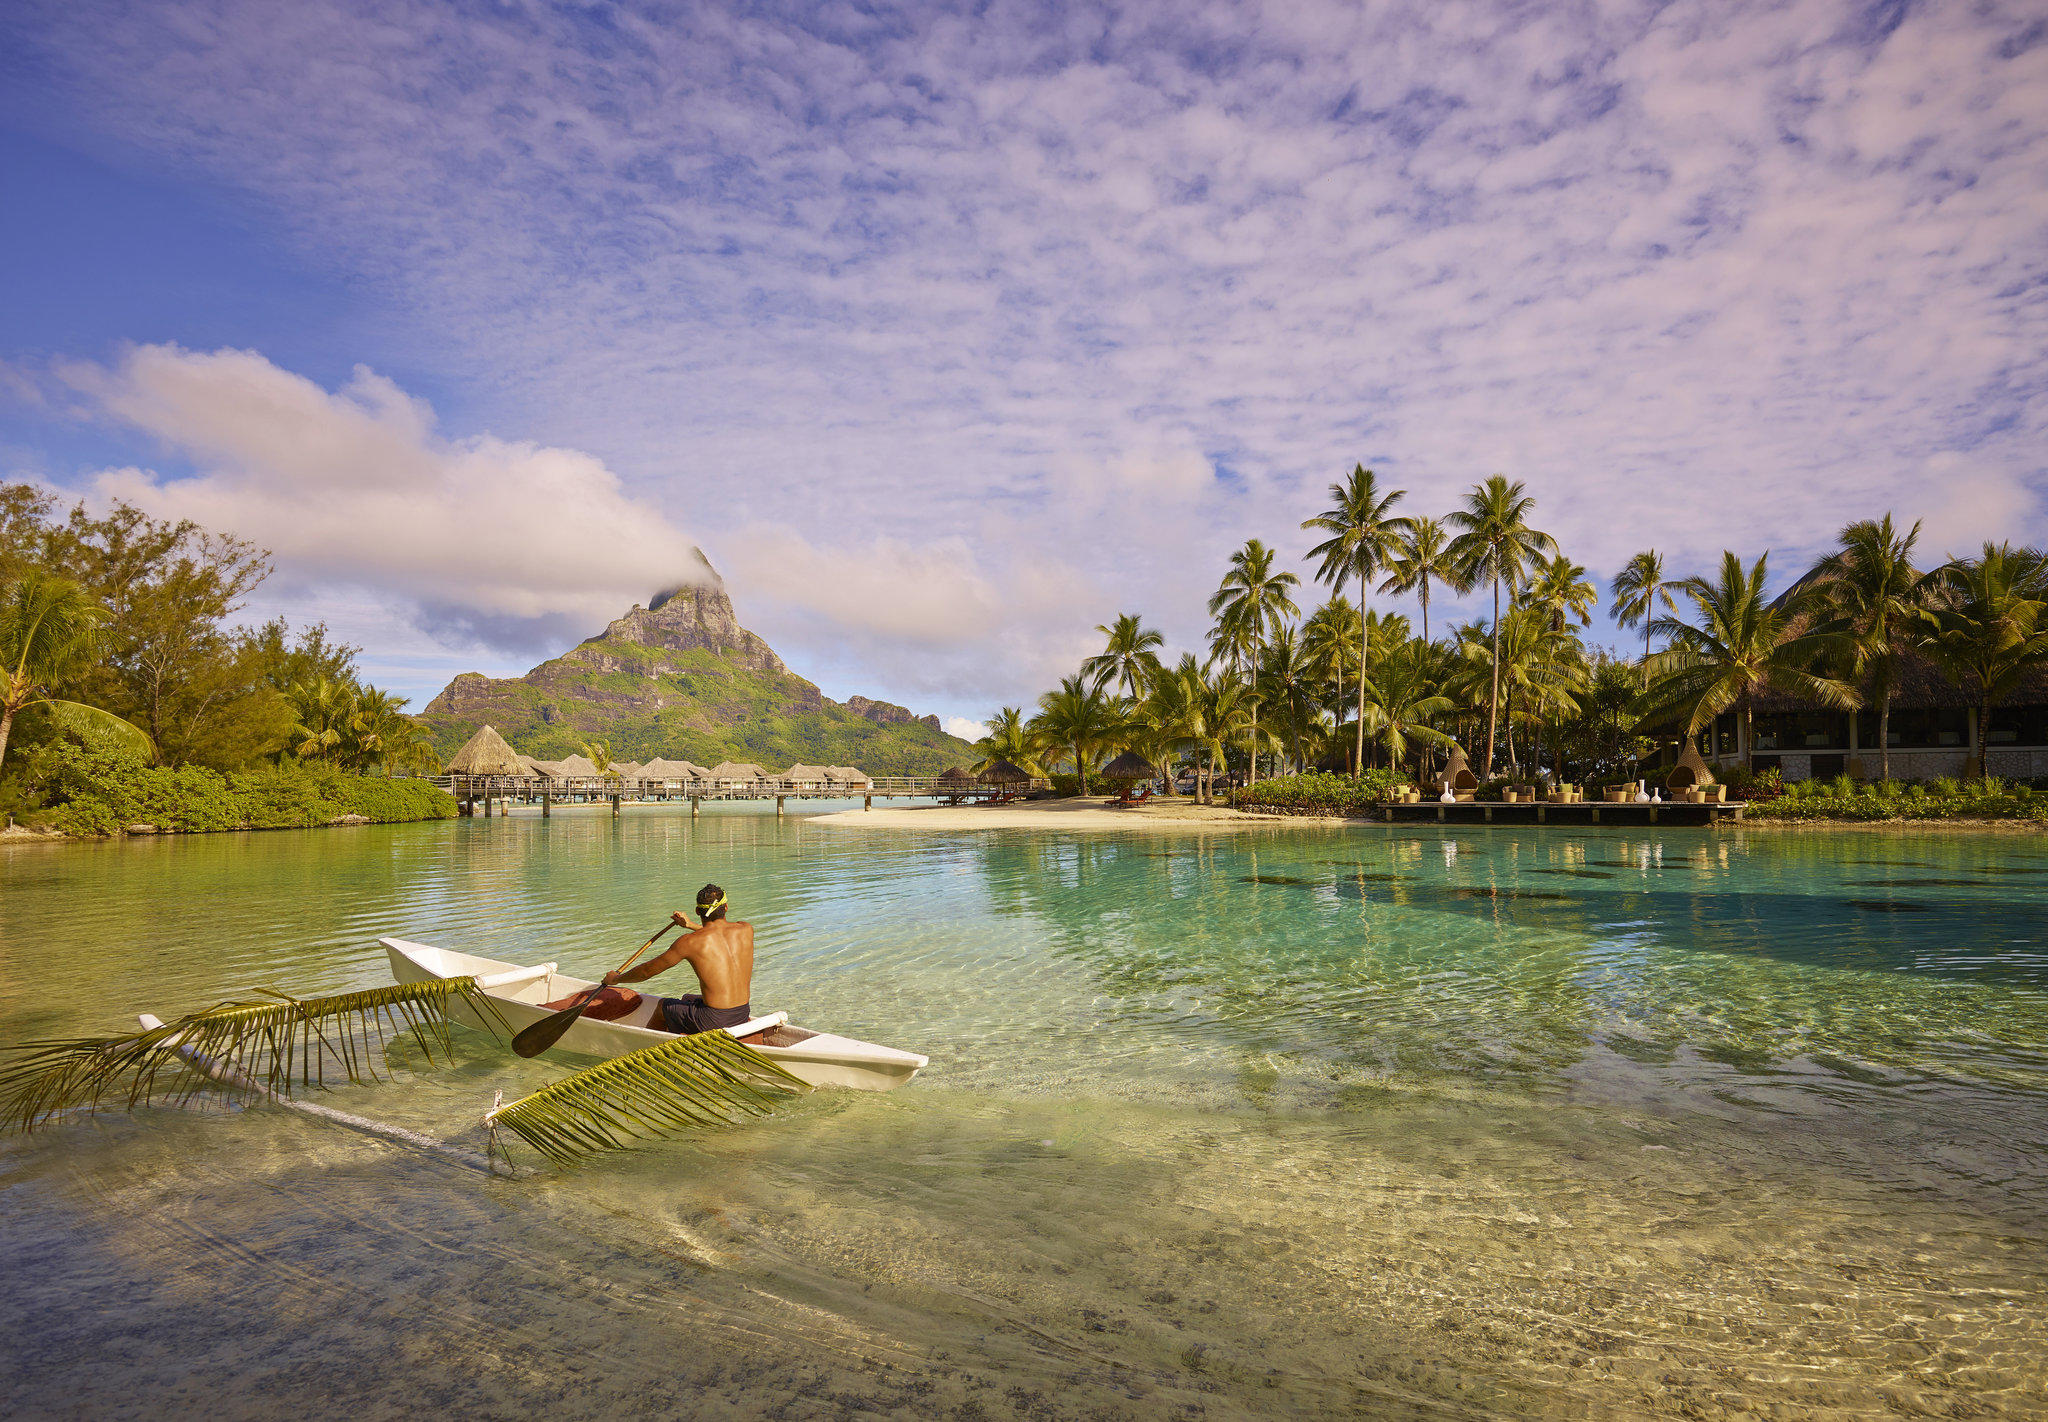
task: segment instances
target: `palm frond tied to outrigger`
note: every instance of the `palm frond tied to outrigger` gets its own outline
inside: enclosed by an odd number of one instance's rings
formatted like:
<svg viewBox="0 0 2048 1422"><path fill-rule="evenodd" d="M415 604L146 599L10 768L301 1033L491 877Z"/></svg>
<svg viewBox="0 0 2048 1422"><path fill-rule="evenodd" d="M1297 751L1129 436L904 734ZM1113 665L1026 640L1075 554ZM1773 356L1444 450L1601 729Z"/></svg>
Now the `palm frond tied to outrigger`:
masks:
<svg viewBox="0 0 2048 1422"><path fill-rule="evenodd" d="M501 1126L559 1165L605 1149L765 1113L798 1092L818 1086L887 1091L911 1079L928 1061L921 1055L794 1026L783 1012L754 1017L750 1004L753 957L752 926L729 919L722 890L709 885L698 898L700 924L679 912L618 970L595 982L559 974L556 963L523 966L394 938L382 939L396 983L389 987L307 999L272 992L257 1000L229 1002L164 1023L145 1015L143 1031L20 1044L0 1068L0 1130L29 1131L65 1112L185 1101L215 1083L292 1105L282 1093L290 1086L324 1087L330 1074L358 1083L380 1080L373 1058L384 1031L410 1031L430 1063L453 1054L452 1024L512 1037L522 1056L549 1050L607 1060L487 1113L493 1133ZM672 999L627 990L682 961L692 964L702 992ZM675 926L690 930L656 958L635 968L639 959ZM361 1129L377 1124L326 1112ZM378 1132L398 1140L409 1135L394 1128Z"/></svg>

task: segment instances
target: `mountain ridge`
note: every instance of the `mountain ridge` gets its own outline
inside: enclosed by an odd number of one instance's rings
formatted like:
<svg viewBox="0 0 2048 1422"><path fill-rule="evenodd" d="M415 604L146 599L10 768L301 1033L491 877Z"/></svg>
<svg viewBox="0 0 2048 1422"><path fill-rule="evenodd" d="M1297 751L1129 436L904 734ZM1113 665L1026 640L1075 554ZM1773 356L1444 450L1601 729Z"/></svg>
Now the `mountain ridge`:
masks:
<svg viewBox="0 0 2048 1422"><path fill-rule="evenodd" d="M968 743L943 731L936 716L919 717L902 705L856 696L841 704L789 668L766 642L741 624L722 580L699 549L691 549L700 574L635 605L597 634L516 678L491 678L475 672L457 675L418 715L444 757L488 721L522 753L549 759L575 752L589 739L608 739L617 759L685 758L707 765L727 758L780 766L796 762L857 765L873 774L931 772L959 761Z"/></svg>

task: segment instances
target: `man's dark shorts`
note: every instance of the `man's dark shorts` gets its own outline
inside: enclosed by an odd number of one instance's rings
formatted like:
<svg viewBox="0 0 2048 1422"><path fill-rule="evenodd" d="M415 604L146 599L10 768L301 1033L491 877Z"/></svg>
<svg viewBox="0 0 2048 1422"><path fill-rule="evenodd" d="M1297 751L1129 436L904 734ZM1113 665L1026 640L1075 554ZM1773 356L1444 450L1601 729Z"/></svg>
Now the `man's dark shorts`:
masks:
<svg viewBox="0 0 2048 1422"><path fill-rule="evenodd" d="M700 994L689 994L679 998L663 998L660 1002L660 1014L666 1030L674 1034L685 1035L731 1027L751 1020L750 1005L728 1008L715 1008L708 1006Z"/></svg>

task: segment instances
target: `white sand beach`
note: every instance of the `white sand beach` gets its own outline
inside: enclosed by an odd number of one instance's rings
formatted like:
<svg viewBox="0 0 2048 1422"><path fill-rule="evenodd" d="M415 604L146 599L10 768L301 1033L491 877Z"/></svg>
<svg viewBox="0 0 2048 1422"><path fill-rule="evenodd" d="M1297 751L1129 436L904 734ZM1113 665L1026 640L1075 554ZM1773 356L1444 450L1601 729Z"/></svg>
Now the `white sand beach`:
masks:
<svg viewBox="0 0 2048 1422"><path fill-rule="evenodd" d="M1250 814L1222 806L1201 806L1186 798L1165 799L1127 808L1112 808L1101 795L1021 802L1003 806L977 805L876 806L873 810L856 809L813 817L809 823L857 828L945 831L984 829L1142 830L1233 830L1290 823L1280 817Z"/></svg>

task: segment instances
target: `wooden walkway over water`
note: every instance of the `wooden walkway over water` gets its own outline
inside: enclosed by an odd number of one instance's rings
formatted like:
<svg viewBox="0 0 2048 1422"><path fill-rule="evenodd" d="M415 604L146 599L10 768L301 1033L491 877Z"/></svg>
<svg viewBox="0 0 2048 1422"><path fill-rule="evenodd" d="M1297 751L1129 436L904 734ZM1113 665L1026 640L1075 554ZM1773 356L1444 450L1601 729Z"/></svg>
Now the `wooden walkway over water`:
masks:
<svg viewBox="0 0 2048 1422"><path fill-rule="evenodd" d="M429 778L456 798L463 815L490 814L493 803L505 815L513 803L538 805L545 818L556 804L608 804L616 815L625 803L689 801L694 815L704 801L773 800L779 815L789 799L861 799L869 809L875 799L938 798L959 802L985 800L1047 788L1048 781L1036 780L997 785L925 775L874 776L858 781L830 780L793 780L783 776L741 780L700 778L647 780L616 776L568 777L443 775Z"/></svg>

